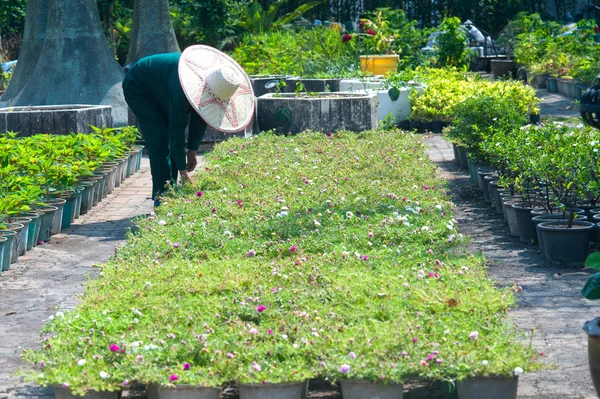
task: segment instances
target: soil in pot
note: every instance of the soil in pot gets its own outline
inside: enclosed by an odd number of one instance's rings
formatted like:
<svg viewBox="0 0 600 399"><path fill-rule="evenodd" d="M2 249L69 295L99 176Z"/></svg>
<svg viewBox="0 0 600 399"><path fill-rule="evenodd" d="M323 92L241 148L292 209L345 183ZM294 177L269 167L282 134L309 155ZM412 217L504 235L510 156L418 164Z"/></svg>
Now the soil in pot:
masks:
<svg viewBox="0 0 600 399"><path fill-rule="evenodd" d="M148 386L147 391L147 399L219 399L220 389L208 387L192 386L185 385L172 387L162 387L153 384Z"/></svg>
<svg viewBox="0 0 600 399"><path fill-rule="evenodd" d="M600 397L600 317L584 323L584 330L588 336L588 357L589 367L592 379L596 392Z"/></svg>
<svg viewBox="0 0 600 399"><path fill-rule="evenodd" d="M84 396L74 396L68 388L59 387L55 387L55 398L58 399L121 399L121 392L103 392L91 391L87 392Z"/></svg>
<svg viewBox="0 0 600 399"><path fill-rule="evenodd" d="M470 378L456 382L459 399L517 399L518 383L518 379L513 377L480 377L478 378Z"/></svg>
<svg viewBox="0 0 600 399"><path fill-rule="evenodd" d="M239 393L240 399L304 399L303 396L307 391L307 381L303 382L278 384L239 384Z"/></svg>
<svg viewBox="0 0 600 399"><path fill-rule="evenodd" d="M51 239L54 219L56 218L56 214L58 210L58 207L51 206L53 207L44 207L36 209L36 211L42 212L40 228L38 239L40 241L46 242Z"/></svg>
<svg viewBox="0 0 600 399"><path fill-rule="evenodd" d="M373 383L368 381L356 380L343 380L341 383L342 393L343 399L401 399L403 396L403 384L387 383L389 384L377 383Z"/></svg>
<svg viewBox="0 0 600 399"><path fill-rule="evenodd" d="M532 220L532 211L537 210L544 210L541 206L534 204L516 203L512 205L515 213L519 234L519 238L521 242L526 243L531 243L537 240L536 226Z"/></svg>
<svg viewBox="0 0 600 399"><path fill-rule="evenodd" d="M9 230L0 230L0 237L6 238L6 242L4 243L4 247L2 263L0 265L0 272L9 270L11 262L12 253L13 251L14 239L17 234L17 232Z"/></svg>
<svg viewBox="0 0 600 399"><path fill-rule="evenodd" d="M574 221L572 227L568 228L568 221L554 221L552 222L543 222L538 225L538 231L544 242L544 252L546 257L550 262L555 263L571 265L582 265L587 257L590 243L594 226L592 223L584 221Z"/></svg>

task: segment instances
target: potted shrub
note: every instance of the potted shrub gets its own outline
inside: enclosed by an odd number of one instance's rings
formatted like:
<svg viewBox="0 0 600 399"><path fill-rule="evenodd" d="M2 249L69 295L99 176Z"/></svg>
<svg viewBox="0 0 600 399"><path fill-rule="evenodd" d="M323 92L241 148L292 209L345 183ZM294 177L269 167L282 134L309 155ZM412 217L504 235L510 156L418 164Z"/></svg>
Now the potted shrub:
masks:
<svg viewBox="0 0 600 399"><path fill-rule="evenodd" d="M360 55L360 62L362 73L371 73L374 75L384 75L389 72L396 72L398 68L399 56L394 53L392 44L396 39L388 27L388 22L384 19L382 10L379 10L373 13L373 20L367 19L361 19L359 25L360 33L355 34L359 43L359 52L366 53L366 55Z"/></svg>

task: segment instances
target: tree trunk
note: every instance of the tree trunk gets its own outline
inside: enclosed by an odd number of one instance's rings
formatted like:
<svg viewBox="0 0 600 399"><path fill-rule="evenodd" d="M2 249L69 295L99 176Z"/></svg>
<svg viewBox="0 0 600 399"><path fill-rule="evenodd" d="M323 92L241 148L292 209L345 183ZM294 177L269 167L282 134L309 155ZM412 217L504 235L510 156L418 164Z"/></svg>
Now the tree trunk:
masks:
<svg viewBox="0 0 600 399"><path fill-rule="evenodd" d="M26 15L23 39L17 65L14 71L9 87L0 100L4 103L10 104L24 87L36 68L44 41L49 10L49 0L28 0L26 10Z"/></svg>
<svg viewBox="0 0 600 399"><path fill-rule="evenodd" d="M50 6L46 35L36 68L30 76L26 85L14 101L16 106L39 105L59 105L72 104L111 105L114 125L119 126L127 124L127 108L121 87L123 72L113 55L101 26L96 0L78 0L75 6L72 0L49 0Z"/></svg>
<svg viewBox="0 0 600 399"><path fill-rule="evenodd" d="M140 59L147 56L155 54L173 52L179 52L180 50L174 31L171 19L168 0L135 0L134 7L133 30L130 48L127 60L125 65L131 66Z"/></svg>

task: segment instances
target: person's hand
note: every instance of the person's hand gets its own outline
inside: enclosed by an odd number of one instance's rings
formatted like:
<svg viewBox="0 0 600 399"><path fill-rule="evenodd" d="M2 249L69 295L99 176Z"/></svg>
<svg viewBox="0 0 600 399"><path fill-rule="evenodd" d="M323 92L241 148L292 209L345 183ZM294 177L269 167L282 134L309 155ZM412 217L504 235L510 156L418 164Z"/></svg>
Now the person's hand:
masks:
<svg viewBox="0 0 600 399"><path fill-rule="evenodd" d="M187 170L182 170L184 171L180 171L181 178L181 182L183 185L188 184L193 184L193 182L189 173Z"/></svg>
<svg viewBox="0 0 600 399"><path fill-rule="evenodd" d="M187 172L191 172L194 171L197 165L197 160L196 151L192 150L189 150L187 154Z"/></svg>

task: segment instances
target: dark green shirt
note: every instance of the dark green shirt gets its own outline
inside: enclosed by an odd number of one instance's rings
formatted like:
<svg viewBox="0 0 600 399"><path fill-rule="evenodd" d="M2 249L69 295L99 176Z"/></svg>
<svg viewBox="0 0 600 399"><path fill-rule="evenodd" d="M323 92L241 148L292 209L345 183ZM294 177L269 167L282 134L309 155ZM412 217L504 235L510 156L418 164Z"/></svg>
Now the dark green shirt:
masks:
<svg viewBox="0 0 600 399"><path fill-rule="evenodd" d="M128 72L126 78L134 81L147 95L155 100L156 104L168 118L168 134L171 154L179 170L185 170L187 162L185 150L185 130L189 123L188 149L197 151L207 126L206 122L195 112L186 97L179 80L178 66L181 53L167 53L154 55L140 59ZM155 110L148 110L148 114L142 116L156 119ZM158 134L165 134L165 132L158 132Z"/></svg>

